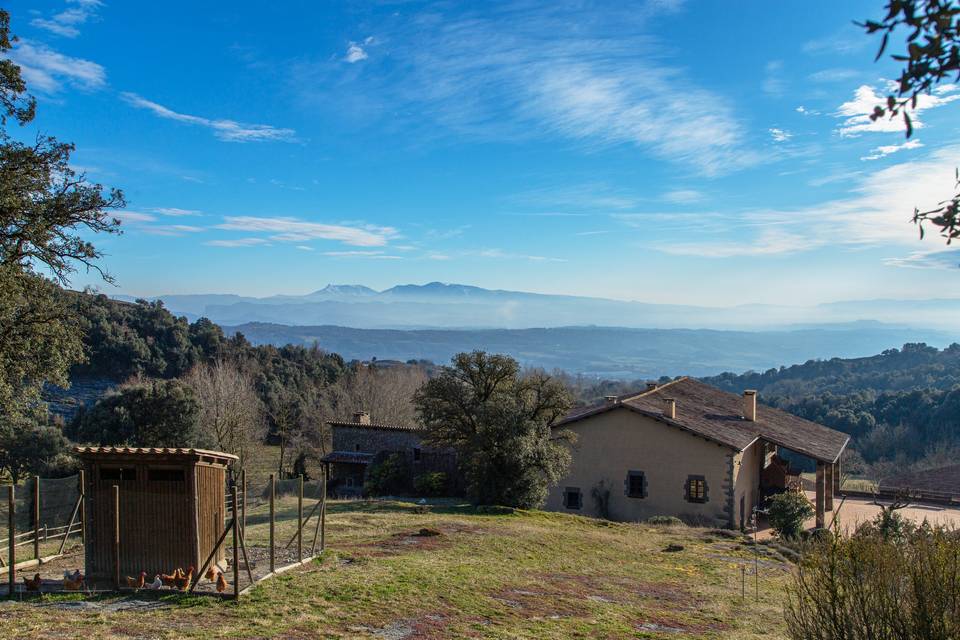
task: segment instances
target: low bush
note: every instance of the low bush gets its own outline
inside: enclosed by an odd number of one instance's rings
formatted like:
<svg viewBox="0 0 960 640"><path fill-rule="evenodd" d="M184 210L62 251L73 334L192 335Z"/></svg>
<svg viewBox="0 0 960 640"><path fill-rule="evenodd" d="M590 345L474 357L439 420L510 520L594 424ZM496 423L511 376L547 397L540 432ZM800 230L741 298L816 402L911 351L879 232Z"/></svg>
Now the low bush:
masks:
<svg viewBox="0 0 960 640"><path fill-rule="evenodd" d="M419 495L431 497L442 496L446 494L448 482L446 473L442 472L428 472L416 476L413 481L414 490Z"/></svg>
<svg viewBox="0 0 960 640"><path fill-rule="evenodd" d="M767 502L767 514L770 525L777 535L785 539L794 539L800 537L803 531L803 525L804 521L814 515L814 510L807 498L799 492L787 491L770 497Z"/></svg>
<svg viewBox="0 0 960 640"><path fill-rule="evenodd" d="M684 522L681 519L674 516L659 515L650 517L646 521L647 524L657 526L686 526Z"/></svg>
<svg viewBox="0 0 960 640"><path fill-rule="evenodd" d="M394 453L371 465L368 470L364 485L364 489L366 493L377 496L384 495L396 495L403 494L409 491L410 469L404 454Z"/></svg>

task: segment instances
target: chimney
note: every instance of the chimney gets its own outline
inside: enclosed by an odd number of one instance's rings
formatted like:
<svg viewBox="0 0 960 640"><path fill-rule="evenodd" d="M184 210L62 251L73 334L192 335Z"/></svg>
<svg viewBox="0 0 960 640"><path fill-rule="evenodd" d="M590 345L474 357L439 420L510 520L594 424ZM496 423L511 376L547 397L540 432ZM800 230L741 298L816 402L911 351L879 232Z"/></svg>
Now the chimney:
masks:
<svg viewBox="0 0 960 640"><path fill-rule="evenodd" d="M658 387L658 383L656 382L648 382L647 381L646 386L647 391L651 391L657 389Z"/></svg>
<svg viewBox="0 0 960 640"><path fill-rule="evenodd" d="M604 399L607 404L615 404L618 400L618 396L614 395L606 395L608 396L604 396Z"/></svg>
<svg viewBox="0 0 960 640"><path fill-rule="evenodd" d="M744 419L752 422L756 422L757 412L756 402L757 394L757 390L744 390L743 395L744 402L743 415Z"/></svg>
<svg viewBox="0 0 960 640"><path fill-rule="evenodd" d="M364 425L370 425L370 416L368 412L364 411L361 411L353 413L354 423Z"/></svg>
<svg viewBox="0 0 960 640"><path fill-rule="evenodd" d="M664 416L670 419L676 419L676 400L673 398L665 398L664 401L665 401Z"/></svg>

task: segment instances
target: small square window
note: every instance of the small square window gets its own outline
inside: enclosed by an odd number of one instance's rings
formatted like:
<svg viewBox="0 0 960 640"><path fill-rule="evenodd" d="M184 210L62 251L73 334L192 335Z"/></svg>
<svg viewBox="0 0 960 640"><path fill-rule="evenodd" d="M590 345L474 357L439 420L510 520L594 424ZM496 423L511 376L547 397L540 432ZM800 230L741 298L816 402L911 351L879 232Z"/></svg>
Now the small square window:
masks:
<svg viewBox="0 0 960 640"><path fill-rule="evenodd" d="M564 492L564 506L569 509L573 509L578 510L582 508L582 495L580 489L575 487L567 487Z"/></svg>
<svg viewBox="0 0 960 640"><path fill-rule="evenodd" d="M640 471L629 471L626 482L626 495L631 498L647 498L647 485L644 472Z"/></svg>
<svg viewBox="0 0 960 640"><path fill-rule="evenodd" d="M416 463L417 462L421 461L421 449L419 448L413 448L413 459Z"/></svg>
<svg viewBox="0 0 960 640"><path fill-rule="evenodd" d="M355 452L359 452L360 450L360 444L355 444Z"/></svg>
<svg viewBox="0 0 960 640"><path fill-rule="evenodd" d="M707 496L707 484L704 476L689 475L686 484L686 501L694 503L705 503L708 501Z"/></svg>

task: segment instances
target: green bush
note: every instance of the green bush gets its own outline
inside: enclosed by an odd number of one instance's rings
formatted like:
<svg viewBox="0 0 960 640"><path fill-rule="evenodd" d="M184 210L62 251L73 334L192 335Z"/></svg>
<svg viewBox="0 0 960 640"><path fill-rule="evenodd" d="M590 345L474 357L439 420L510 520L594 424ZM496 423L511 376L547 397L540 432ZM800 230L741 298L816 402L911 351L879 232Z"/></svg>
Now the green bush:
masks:
<svg viewBox="0 0 960 640"><path fill-rule="evenodd" d="M865 529L851 537L836 536L825 542L811 546L801 560L789 586L785 611L788 636L793 640L867 640L882 639L951 640L960 637L960 573L957 560L960 555L960 535L954 530L928 526L921 526L905 533L900 541L885 536L876 529Z"/></svg>
<svg viewBox="0 0 960 640"><path fill-rule="evenodd" d="M365 481L364 488L365 492L371 495L394 495L406 493L409 489L410 470L404 455L399 453L392 453L369 467Z"/></svg>
<svg viewBox="0 0 960 640"><path fill-rule="evenodd" d="M428 472L416 476L413 481L414 490L418 495L427 496L441 496L446 494L447 488L447 474L443 472Z"/></svg>
<svg viewBox="0 0 960 640"><path fill-rule="evenodd" d="M778 536L785 539L792 539L797 538L802 534L804 521L814 515L814 510L809 501L804 495L790 490L773 496L767 500L767 512L769 523Z"/></svg>
<svg viewBox="0 0 960 640"><path fill-rule="evenodd" d="M674 516L660 515L650 517L646 521L647 524L657 526L686 526L684 522L681 519Z"/></svg>

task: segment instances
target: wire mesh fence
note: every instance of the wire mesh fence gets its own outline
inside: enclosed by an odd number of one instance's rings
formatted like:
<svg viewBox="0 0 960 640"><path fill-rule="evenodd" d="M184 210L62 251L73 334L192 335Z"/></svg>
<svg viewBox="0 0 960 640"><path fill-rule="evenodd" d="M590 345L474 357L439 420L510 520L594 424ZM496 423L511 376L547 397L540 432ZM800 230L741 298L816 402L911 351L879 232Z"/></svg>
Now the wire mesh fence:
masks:
<svg viewBox="0 0 960 640"><path fill-rule="evenodd" d="M0 573L5 573L11 562L11 555L17 564L37 563L40 559L58 555L64 551L70 538L74 538L72 545L79 544L82 527L80 520L80 478L76 476L52 479L32 478L13 487L12 498L10 485L0 486Z"/></svg>

